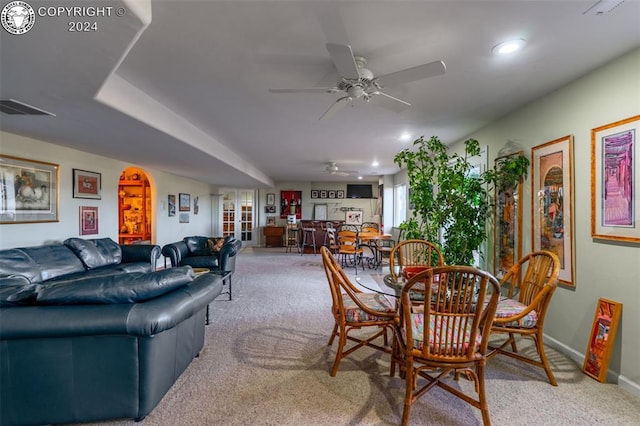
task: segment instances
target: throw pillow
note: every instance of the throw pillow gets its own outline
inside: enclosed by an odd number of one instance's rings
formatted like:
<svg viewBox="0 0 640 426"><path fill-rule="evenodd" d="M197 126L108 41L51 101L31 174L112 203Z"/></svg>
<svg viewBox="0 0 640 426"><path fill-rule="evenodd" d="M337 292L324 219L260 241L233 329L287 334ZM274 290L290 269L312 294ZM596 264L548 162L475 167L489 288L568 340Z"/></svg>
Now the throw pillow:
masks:
<svg viewBox="0 0 640 426"><path fill-rule="evenodd" d="M221 250L223 245L224 245L225 239L221 237L216 237L212 238L208 238L208 246L212 255L217 255L220 251Z"/></svg>
<svg viewBox="0 0 640 426"><path fill-rule="evenodd" d="M77 255L88 270L103 266L120 263L121 259L121 250L118 244L109 238L92 240L86 240L79 238L69 238L63 242L68 247Z"/></svg>

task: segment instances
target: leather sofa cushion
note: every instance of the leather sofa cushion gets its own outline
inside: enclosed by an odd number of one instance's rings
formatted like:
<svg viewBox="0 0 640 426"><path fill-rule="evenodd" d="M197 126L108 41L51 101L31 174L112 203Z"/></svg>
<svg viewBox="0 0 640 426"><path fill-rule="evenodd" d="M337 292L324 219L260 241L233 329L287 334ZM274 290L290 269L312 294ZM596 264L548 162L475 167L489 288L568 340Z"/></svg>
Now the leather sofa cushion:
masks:
<svg viewBox="0 0 640 426"><path fill-rule="evenodd" d="M31 284L27 278L23 276L18 275L16 276L6 277L0 278L0 306L9 306L27 304L35 302L39 285L35 284Z"/></svg>
<svg viewBox="0 0 640 426"><path fill-rule="evenodd" d="M19 249L29 256L39 267L42 282L55 278L59 276L71 274L77 272L85 271L85 267L80 260L66 245L60 244L22 248ZM32 280L32 283L37 282Z"/></svg>
<svg viewBox="0 0 640 426"><path fill-rule="evenodd" d="M191 256L182 258L181 263L182 266L190 266L194 268L206 268L214 270L218 270L218 259L210 254L206 256Z"/></svg>
<svg viewBox="0 0 640 426"><path fill-rule="evenodd" d="M191 256L207 256L211 255L211 250L210 250L207 237L199 236L189 236L191 237L186 237L182 240L187 244Z"/></svg>
<svg viewBox="0 0 640 426"><path fill-rule="evenodd" d="M38 264L23 251L20 249L8 249L0 251L0 275L5 276L19 275L23 276L32 283L37 283L42 282L42 278Z"/></svg>
<svg viewBox="0 0 640 426"><path fill-rule="evenodd" d="M120 264L122 257L121 248L116 242L109 238L88 240L77 238L69 238L63 242L68 247L77 255L88 270L114 264Z"/></svg>
<svg viewBox="0 0 640 426"><path fill-rule="evenodd" d="M132 273L98 277L89 277L66 281L59 281L40 289L37 298L38 304L126 304L140 302L154 298L183 286L191 282L195 276L191 267L178 267L149 273Z"/></svg>

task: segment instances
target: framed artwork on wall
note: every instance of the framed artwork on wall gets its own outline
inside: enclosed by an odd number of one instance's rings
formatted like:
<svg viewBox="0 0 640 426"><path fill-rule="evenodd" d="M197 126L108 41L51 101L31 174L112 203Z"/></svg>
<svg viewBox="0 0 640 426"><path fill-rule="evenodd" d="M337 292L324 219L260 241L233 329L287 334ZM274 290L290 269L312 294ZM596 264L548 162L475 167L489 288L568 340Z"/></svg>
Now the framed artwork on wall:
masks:
<svg viewBox="0 0 640 426"><path fill-rule="evenodd" d="M344 199L345 197L345 191L343 190L337 190L336 193L336 197L339 199Z"/></svg>
<svg viewBox="0 0 640 426"><path fill-rule="evenodd" d="M494 273L498 278L502 278L506 273L522 256L522 239L523 179L521 178L517 185L502 183L497 183L495 190L495 226L494 263L495 269ZM510 157L519 157L524 153L521 151L504 156L495 159L495 167L497 168L501 160Z"/></svg>
<svg viewBox="0 0 640 426"><path fill-rule="evenodd" d="M80 235L90 235L99 233L98 222L98 207L79 206L79 215Z"/></svg>
<svg viewBox="0 0 640 426"><path fill-rule="evenodd" d="M607 374L608 366L612 351L615 337L622 308L622 304L608 299L600 298L596 310L583 366L583 372L601 382L605 382Z"/></svg>
<svg viewBox="0 0 640 426"><path fill-rule="evenodd" d="M318 198L319 194L319 191L317 190L311 190L311 198L314 199Z"/></svg>
<svg viewBox="0 0 640 426"><path fill-rule="evenodd" d="M281 197L280 201L281 207L280 217L284 219L288 218L288 216L295 216L297 220L302 218L302 205L301 201L302 195L302 191L285 190L280 192Z"/></svg>
<svg viewBox="0 0 640 426"><path fill-rule="evenodd" d="M172 217L175 216L176 212L176 198L175 194L169 194L168 197L168 217Z"/></svg>
<svg viewBox="0 0 640 426"><path fill-rule="evenodd" d="M319 220L326 221L328 217L328 208L327 204L315 204L314 207L314 217L313 215L314 220Z"/></svg>
<svg viewBox="0 0 640 426"><path fill-rule="evenodd" d="M59 166L56 164L15 157L0 154L0 186L3 195L0 199L0 224L47 222L58 222L59 172Z"/></svg>
<svg viewBox="0 0 640 426"><path fill-rule="evenodd" d="M179 193L179 211L186 211L186 212L190 211L190 194L186 193Z"/></svg>
<svg viewBox="0 0 640 426"><path fill-rule="evenodd" d="M347 211L345 215L345 223L349 225L362 225L363 221L363 212L360 210L350 210L352 211Z"/></svg>
<svg viewBox="0 0 640 426"><path fill-rule="evenodd" d="M275 206L275 194L273 193L267 193L266 196L266 205L269 206Z"/></svg>
<svg viewBox="0 0 640 426"><path fill-rule="evenodd" d="M189 223L189 213L180 213L179 216L179 223Z"/></svg>
<svg viewBox="0 0 640 426"><path fill-rule="evenodd" d="M640 153L638 134L640 130L640 114L626 119L592 129L591 137L591 236L595 239L614 240L640 243L640 221L638 217L640 209L640 197L638 193L640 186L640 163L638 157Z"/></svg>
<svg viewBox="0 0 640 426"><path fill-rule="evenodd" d="M101 199L101 175L100 173L76 169L73 169L73 198L96 199Z"/></svg>
<svg viewBox="0 0 640 426"><path fill-rule="evenodd" d="M327 190L320 190L319 193L319 198L327 198Z"/></svg>
<svg viewBox="0 0 640 426"><path fill-rule="evenodd" d="M573 191L573 137L569 135L532 148L532 202L531 206L532 234L532 246L534 251L541 250L547 250L556 254L560 261L559 283L571 287L575 286L574 244Z"/></svg>

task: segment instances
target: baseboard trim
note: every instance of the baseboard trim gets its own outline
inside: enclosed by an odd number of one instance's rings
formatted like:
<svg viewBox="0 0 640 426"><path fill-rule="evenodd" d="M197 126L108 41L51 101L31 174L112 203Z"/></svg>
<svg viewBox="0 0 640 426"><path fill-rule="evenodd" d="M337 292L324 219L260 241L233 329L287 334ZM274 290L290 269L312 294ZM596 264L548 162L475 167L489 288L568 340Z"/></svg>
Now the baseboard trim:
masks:
<svg viewBox="0 0 640 426"><path fill-rule="evenodd" d="M547 335L544 335L544 340L545 344L562 353L574 361L579 365L583 364L585 354L579 352L559 341ZM621 388L639 397L640 397L640 384L632 381L625 376L621 375L617 372L609 370L607 376L607 381L616 384Z"/></svg>

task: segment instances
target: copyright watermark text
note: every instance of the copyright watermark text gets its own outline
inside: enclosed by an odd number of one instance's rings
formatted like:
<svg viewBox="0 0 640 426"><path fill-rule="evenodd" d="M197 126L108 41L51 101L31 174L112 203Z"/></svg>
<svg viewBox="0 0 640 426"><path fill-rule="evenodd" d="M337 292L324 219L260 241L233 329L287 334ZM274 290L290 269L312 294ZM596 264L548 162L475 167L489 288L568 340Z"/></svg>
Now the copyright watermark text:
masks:
<svg viewBox="0 0 640 426"><path fill-rule="evenodd" d="M0 23L5 30L10 33L16 35L25 34L34 27L37 18L68 18L67 25L67 31L72 32L80 32L99 31L99 21L104 18L115 17L122 17L126 15L127 11L124 7L102 6L41 6L34 9L28 2L18 0L7 3L2 9L0 15Z"/></svg>

